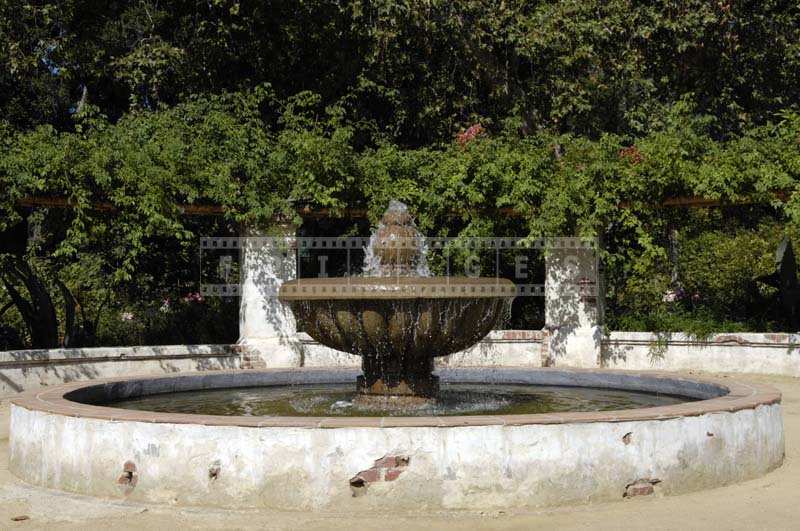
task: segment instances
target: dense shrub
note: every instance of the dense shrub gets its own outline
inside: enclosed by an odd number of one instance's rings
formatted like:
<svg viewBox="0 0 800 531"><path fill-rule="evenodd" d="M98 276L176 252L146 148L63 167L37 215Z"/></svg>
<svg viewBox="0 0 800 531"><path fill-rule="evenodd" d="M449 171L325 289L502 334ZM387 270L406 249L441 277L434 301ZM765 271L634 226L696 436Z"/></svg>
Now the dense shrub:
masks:
<svg viewBox="0 0 800 531"><path fill-rule="evenodd" d="M791 2L609 1L465 2L385 0L377 2L315 0L298 4L254 1L90 3L64 0L57 2L0 2L0 126L0 235L25 222L40 235L18 248L2 245L0 308L9 302L13 288L36 302L58 325L40 326L36 310L16 303L1 316L27 344L170 341L170 334L195 343L211 325L189 332L157 312L163 297L180 298L190 291L199 265L192 261L199 235L234 234L240 225L269 225L279 218L299 221L298 208L325 209L334 217L349 208L366 209L373 223L393 197L410 204L423 231L432 235L600 236L609 289L610 326L657 328L721 326L779 330L787 326L775 309L776 295L756 279L769 271L769 255L784 234L797 241L800 218L800 93L800 13ZM695 196L715 200L725 208L690 211L662 206L671 198ZM511 317L512 326L540 326L541 304L519 303ZM185 205L218 205L225 215L202 222L184 214ZM196 322L227 322L228 305L204 304ZM70 208L22 208L29 197L56 197ZM664 297L677 290L700 295L700 300ZM143 318L135 323L118 320L125 311ZM341 226L341 234L365 229ZM225 326L213 337L228 338Z"/></svg>

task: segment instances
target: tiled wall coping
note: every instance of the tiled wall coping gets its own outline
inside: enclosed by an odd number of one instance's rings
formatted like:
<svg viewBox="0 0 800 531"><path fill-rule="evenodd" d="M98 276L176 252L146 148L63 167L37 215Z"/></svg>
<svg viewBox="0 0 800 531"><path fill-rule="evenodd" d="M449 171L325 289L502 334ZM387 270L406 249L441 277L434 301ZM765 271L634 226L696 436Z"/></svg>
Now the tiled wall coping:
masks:
<svg viewBox="0 0 800 531"><path fill-rule="evenodd" d="M492 382L517 381L547 382L551 385L564 385L566 381L576 385L593 386L604 385L643 390L663 386L692 386L728 390L727 394L697 401L659 407L611 411L543 414L440 417L256 417L177 414L130 410L79 403L65 397L125 392L127 388L140 389L152 384L160 390L165 385L185 390L196 389L210 389L238 384L271 383L339 382L355 376L357 370L279 369L241 372L219 371L154 377L149 379L133 378L102 379L91 382L76 382L24 393L12 398L12 404L27 409L61 415L119 421L178 424L199 424L213 426L331 428L364 427L380 428L391 427L437 427L615 422L658 420L720 412L733 412L781 402L781 393L770 386L718 379L677 377L667 373L549 369L505 368L491 370L487 377L487 370L453 369L442 374L443 380L468 381L478 377L490 378Z"/></svg>
<svg viewBox="0 0 800 531"><path fill-rule="evenodd" d="M76 364L121 361L172 359L238 357L239 353L233 345L168 345L161 346L107 347L66 349L0 351L0 369L9 368L19 368L55 364Z"/></svg>
<svg viewBox="0 0 800 531"><path fill-rule="evenodd" d="M607 344L627 344L636 345L649 344L657 342L664 342L668 345L685 346L701 346L764 347L800 348L800 334L794 333L726 333L716 334L706 337L696 337L681 333L624 332L620 331L613 331L603 342Z"/></svg>

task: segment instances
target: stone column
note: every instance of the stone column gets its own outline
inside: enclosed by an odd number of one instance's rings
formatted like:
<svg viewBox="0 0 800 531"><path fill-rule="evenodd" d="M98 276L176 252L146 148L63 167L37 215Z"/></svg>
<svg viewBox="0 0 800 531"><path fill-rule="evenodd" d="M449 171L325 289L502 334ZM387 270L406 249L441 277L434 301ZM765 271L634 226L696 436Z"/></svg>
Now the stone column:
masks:
<svg viewBox="0 0 800 531"><path fill-rule="evenodd" d="M604 307L602 283L597 256L596 242L584 243L575 238L556 239L548 246L545 262L546 271L545 288L545 330L549 335L548 366L600 367L603 332L602 326Z"/></svg>
<svg viewBox="0 0 800 531"><path fill-rule="evenodd" d="M240 337L238 343L243 353L243 366L255 368L299 367L302 363L302 350L298 340L295 320L291 310L277 299L278 290L284 281L296 278L296 259L294 238L296 231L296 225L283 223L274 225L268 230L244 229L241 250L241 270Z"/></svg>

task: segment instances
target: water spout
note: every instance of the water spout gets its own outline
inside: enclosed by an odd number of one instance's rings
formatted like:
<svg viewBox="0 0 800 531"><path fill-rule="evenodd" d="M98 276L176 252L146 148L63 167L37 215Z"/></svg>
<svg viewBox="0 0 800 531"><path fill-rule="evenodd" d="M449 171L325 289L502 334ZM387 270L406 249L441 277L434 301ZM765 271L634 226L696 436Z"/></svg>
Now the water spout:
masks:
<svg viewBox="0 0 800 531"><path fill-rule="evenodd" d="M392 199L377 228L372 234L366 248L363 268L364 276L373 277L405 276L422 277L430 277L431 273L427 261L427 245L424 237L417 228L407 206L402 202Z"/></svg>

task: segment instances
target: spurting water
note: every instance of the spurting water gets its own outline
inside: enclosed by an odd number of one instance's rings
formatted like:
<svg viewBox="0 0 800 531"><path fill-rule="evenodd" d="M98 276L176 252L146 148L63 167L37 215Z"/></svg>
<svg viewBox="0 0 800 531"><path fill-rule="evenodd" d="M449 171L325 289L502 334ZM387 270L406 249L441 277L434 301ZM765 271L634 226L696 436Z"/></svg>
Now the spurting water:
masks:
<svg viewBox="0 0 800 531"><path fill-rule="evenodd" d="M377 228L372 234L366 248L363 269L364 276L378 277L399 276L430 277L431 273L427 261L427 247L425 237L419 232L406 204L392 199Z"/></svg>

